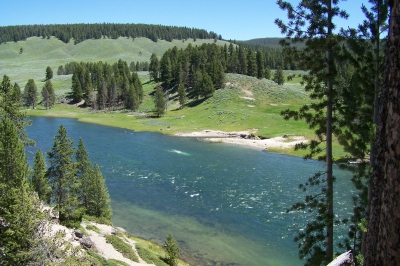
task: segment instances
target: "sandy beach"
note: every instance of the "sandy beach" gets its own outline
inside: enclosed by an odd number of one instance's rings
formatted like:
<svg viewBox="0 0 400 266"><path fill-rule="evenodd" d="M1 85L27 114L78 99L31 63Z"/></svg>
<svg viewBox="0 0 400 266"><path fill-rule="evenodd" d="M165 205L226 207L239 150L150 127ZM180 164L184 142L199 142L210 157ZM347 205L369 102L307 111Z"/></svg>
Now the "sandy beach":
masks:
<svg viewBox="0 0 400 266"><path fill-rule="evenodd" d="M210 130L204 130L202 131L186 133L177 133L176 136L197 138L206 141L222 143L227 143L263 149L275 148L282 149L286 149L293 148L297 144L303 142L307 142L307 139L303 136L287 136L277 137L265 139L261 139L257 137L253 137L251 131L243 131L229 132Z"/></svg>

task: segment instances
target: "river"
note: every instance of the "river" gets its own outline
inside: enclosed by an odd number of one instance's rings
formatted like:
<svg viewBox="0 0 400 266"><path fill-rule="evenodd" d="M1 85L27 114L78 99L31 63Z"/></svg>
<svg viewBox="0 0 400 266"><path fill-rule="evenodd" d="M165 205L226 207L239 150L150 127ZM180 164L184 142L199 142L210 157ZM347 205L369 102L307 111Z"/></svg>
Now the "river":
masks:
<svg viewBox="0 0 400 266"><path fill-rule="evenodd" d="M307 217L303 213L287 214L286 209L296 202L304 198L297 186L317 171L325 171L324 163L312 160L305 161L301 158L227 144L202 142L195 139L169 136L157 133L140 132L79 122L73 119L34 117L32 126L27 128L28 136L36 142L36 146L27 148L30 164L37 149L48 152L53 144L53 139L61 123L67 130L68 136L75 140L75 148L82 137L92 163L98 163L105 178L111 199L113 211L113 224L124 228L132 234L162 244L170 231L181 246L181 257L194 265L303 265L297 256L297 244L292 241L297 230L302 230ZM340 191L341 196L334 206L340 206L340 215L350 214L352 210L351 203L352 186L349 173L335 168L336 183L334 191ZM345 234L344 229L339 228L339 235Z"/></svg>

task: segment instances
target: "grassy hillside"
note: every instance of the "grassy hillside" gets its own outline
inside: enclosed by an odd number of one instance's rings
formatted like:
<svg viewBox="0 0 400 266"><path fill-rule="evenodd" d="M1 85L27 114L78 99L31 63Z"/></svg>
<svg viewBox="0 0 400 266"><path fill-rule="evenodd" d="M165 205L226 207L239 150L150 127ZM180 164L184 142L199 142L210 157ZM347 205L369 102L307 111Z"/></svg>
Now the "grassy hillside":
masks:
<svg viewBox="0 0 400 266"><path fill-rule="evenodd" d="M303 135L309 138L313 138L314 134L303 121L284 121L279 113L288 108L296 110L309 100L299 84L300 78L296 78L282 86L265 79L259 80L255 78L236 74L226 74L226 85L224 89L216 91L213 97L206 99L190 99L186 107L180 110L176 94L170 95L170 100L168 104L168 111L163 118L155 118L149 117L154 106L152 93L156 84L149 81L148 72L139 72L144 88L144 101L137 113L125 112L99 112L66 104L59 104L50 110L45 110L40 106L35 110L28 110L29 115L39 116L72 117L80 119L81 121L126 128L138 131L155 131L170 134L208 129L229 131L250 130L263 137L272 137L286 135ZM55 74L59 65L74 61L105 61L113 63L120 59L130 62L148 60L153 52L160 56L168 49L176 45L179 48L184 47L189 43L200 45L205 42L211 42L215 40L179 41L167 42L162 40L155 43L145 38L128 39L128 38L92 40L85 41L76 45L70 43L66 44L54 38L44 39L34 37L22 42L10 43L0 45L0 75L7 75L23 89L28 79L33 78L37 85L39 92L43 86L46 66L51 66ZM60 76L54 75L53 86L58 96L64 95L70 91L71 85L71 76ZM338 156L343 154L341 148L336 144L335 149ZM285 151L283 152L301 155L301 152ZM286 75L293 74L293 71L286 71ZM25 51L19 54L20 47ZM225 43L218 40L219 45ZM295 74L302 74L298 70Z"/></svg>
<svg viewBox="0 0 400 266"><path fill-rule="evenodd" d="M160 58L166 50L175 46L179 48L184 48L190 43L197 45L214 42L214 40L197 39L195 42L191 39L185 41L179 40L174 40L171 42L160 40L156 43L146 38L126 38L110 39L88 40L74 45L72 41L67 44L53 37L49 39L44 39L37 37L27 38L27 41L12 42L0 45L0 75L8 75L13 82L17 82L22 88L30 78L34 79L37 85L41 88L40 83L44 78L46 66L50 66L55 74L59 66L68 62L76 61L93 62L101 61L106 62L113 63L121 59L129 63L133 61L149 61L151 54L156 53ZM54 81L60 85L65 77L54 76ZM224 44L224 41L217 41L217 44ZM23 53L19 54L20 48L23 48Z"/></svg>

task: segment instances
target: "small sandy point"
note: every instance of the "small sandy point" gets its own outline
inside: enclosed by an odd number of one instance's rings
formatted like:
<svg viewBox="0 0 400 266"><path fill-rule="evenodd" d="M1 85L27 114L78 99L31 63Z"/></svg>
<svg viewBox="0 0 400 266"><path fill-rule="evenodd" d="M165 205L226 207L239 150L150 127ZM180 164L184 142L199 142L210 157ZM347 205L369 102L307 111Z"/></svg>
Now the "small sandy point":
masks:
<svg viewBox="0 0 400 266"><path fill-rule="evenodd" d="M226 143L246 146L251 147L259 148L263 149L274 148L284 149L293 148L296 144L309 141L303 136L277 137L267 139L249 138L250 132L248 131L244 131L228 132L212 130L204 130L202 131L186 133L177 133L176 136L187 137L193 137L211 142Z"/></svg>

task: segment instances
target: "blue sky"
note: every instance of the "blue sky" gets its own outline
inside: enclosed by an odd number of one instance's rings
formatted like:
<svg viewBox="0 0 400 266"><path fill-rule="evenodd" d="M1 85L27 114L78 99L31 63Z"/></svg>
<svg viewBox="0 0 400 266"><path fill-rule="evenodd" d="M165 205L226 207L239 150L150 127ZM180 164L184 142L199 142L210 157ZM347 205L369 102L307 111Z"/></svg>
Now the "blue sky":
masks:
<svg viewBox="0 0 400 266"><path fill-rule="evenodd" d="M193 27L215 32L222 35L224 39L246 40L255 38L272 37L281 37L280 31L274 23L275 18L286 18L286 13L279 9L274 0L140 0L8 0L2 2L2 13L0 17L0 26L15 25L38 24L92 23L138 23ZM347 21L343 20L338 22L338 27L356 27L364 18L359 7L368 0L349 0L340 4L351 16ZM298 3L298 0L291 0L292 3Z"/></svg>

